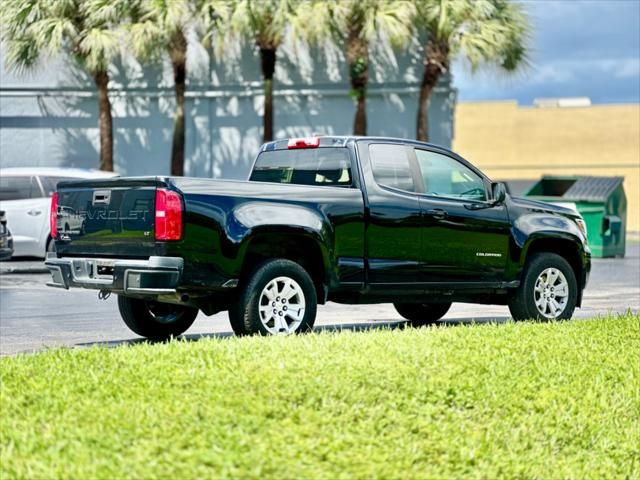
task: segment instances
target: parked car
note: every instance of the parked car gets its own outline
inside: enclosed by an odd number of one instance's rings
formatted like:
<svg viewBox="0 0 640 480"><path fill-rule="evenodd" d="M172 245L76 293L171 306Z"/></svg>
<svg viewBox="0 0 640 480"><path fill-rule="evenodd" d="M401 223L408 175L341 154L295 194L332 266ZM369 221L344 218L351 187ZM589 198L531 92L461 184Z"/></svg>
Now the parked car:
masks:
<svg viewBox="0 0 640 480"><path fill-rule="evenodd" d="M6 212L8 223L14 238L14 256L30 256L44 258L47 251L51 251L56 245L51 241L49 223L50 199L59 181L63 180L89 178L110 178L116 176L115 173L90 170L63 168L5 168L0 170L0 208Z"/></svg>
<svg viewBox="0 0 640 480"><path fill-rule="evenodd" d="M270 142L261 147L248 181L230 181L177 177L121 178L60 183L52 204L52 229L58 251L48 255L46 264L52 275L51 286L89 288L117 294L120 314L130 329L141 336L157 339L182 334L192 323L200 310L209 315L227 310L235 334L287 334L309 331L314 323L317 305L330 301L349 304L390 302L413 325L431 324L445 315L453 302L508 305L514 319L569 319L580 304L590 269L590 253L581 217L569 209L507 195L504 184L491 182L483 173L453 152L427 143L389 138L351 137L313 137ZM62 227L72 219L83 228L65 232Z"/></svg>
<svg viewBox="0 0 640 480"><path fill-rule="evenodd" d="M12 257L14 249L13 248L13 239L10 230L8 229L6 216L4 211L0 210L0 260L6 260Z"/></svg>

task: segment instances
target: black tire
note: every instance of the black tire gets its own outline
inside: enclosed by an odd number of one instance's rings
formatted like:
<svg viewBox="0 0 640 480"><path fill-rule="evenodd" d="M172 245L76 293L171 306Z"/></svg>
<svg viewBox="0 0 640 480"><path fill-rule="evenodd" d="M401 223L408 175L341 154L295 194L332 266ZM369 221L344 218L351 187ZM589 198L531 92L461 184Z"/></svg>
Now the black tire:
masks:
<svg viewBox="0 0 640 480"><path fill-rule="evenodd" d="M541 252L533 255L526 263L522 276L521 284L509 300L509 309L515 321L532 319L539 320L562 320L571 318L576 307L578 291L575 273L569 263L562 257L556 254L547 252ZM548 269L558 269L564 276L568 285L568 293L562 313L553 318L543 315L536 306L535 291L536 282L543 272Z"/></svg>
<svg viewBox="0 0 640 480"><path fill-rule="evenodd" d="M292 261L284 259L273 259L265 262L258 266L248 278L239 287L240 291L238 299L231 306L229 310L229 317L232 328L237 336L250 335L273 335L283 333L302 333L310 331L313 327L315 320L317 308L317 298L315 286L311 278L304 268ZM290 298L291 305L298 304L303 300L305 304L304 310L301 314L302 318L298 321L289 316L293 313L293 309L287 310L289 306L279 303L283 301L278 297L277 304L273 305L279 316L274 315L263 322L260 311L261 303L268 299L262 294L266 287L279 277L287 278L294 281L296 290L302 293L302 298L297 294ZM277 322L286 321L288 331L278 327ZM284 282L276 282L276 288L284 287ZM276 302L275 298L267 302ZM267 306L272 307L266 302L263 307Z"/></svg>
<svg viewBox="0 0 640 480"><path fill-rule="evenodd" d="M163 340L180 335L188 329L193 323L198 314L198 309L190 307L144 300L118 295L118 305L121 316L125 323L134 333L152 340Z"/></svg>
<svg viewBox="0 0 640 480"><path fill-rule="evenodd" d="M395 308L399 314L410 322L412 326L417 327L433 324L443 317L448 311L452 304L450 303L424 303L420 304L404 303L394 303Z"/></svg>
<svg viewBox="0 0 640 480"><path fill-rule="evenodd" d="M56 252L56 248L55 241L54 239L50 237L47 242L46 251L46 253L49 253Z"/></svg>

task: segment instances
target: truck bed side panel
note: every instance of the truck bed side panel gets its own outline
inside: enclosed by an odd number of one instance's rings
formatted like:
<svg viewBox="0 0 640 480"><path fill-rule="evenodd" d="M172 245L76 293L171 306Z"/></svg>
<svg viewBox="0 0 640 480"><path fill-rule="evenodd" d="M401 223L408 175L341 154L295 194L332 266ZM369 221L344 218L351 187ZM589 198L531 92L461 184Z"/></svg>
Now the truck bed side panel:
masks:
<svg viewBox="0 0 640 480"><path fill-rule="evenodd" d="M188 178L171 178L173 187L184 195L186 210L185 228L183 242L167 243L167 255L178 256L185 258L185 280L194 285L204 285L220 284L229 279L238 278L242 269L244 256L251 241L256 235L273 233L306 235L315 239L323 249L332 282L336 287L342 284L361 284L364 280L364 205L361 191L354 188L322 187Z"/></svg>

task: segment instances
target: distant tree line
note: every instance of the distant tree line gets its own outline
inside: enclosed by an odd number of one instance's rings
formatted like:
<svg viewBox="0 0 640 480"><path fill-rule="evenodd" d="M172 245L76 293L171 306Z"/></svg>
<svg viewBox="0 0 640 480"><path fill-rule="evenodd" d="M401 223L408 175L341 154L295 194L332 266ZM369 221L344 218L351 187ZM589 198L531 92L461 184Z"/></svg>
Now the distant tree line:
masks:
<svg viewBox="0 0 640 480"><path fill-rule="evenodd" d="M109 66L120 56L130 52L143 64L158 63L169 59L172 66L176 99L171 159L171 175L183 175L185 140L185 98L187 71L188 38L195 37L208 48L216 44L219 58L224 61L224 46L232 42L248 43L258 51L264 90L263 141L273 140L273 83L278 51L287 34L311 45L332 43L343 51L346 60L351 90L356 106L353 127L354 135L367 135L366 101L372 45L377 42L387 43L393 48L404 48L414 39L425 39L420 44L423 68L416 118L416 139L428 141L428 105L430 96L441 75L448 71L452 60L458 56L466 60L474 70L486 62L506 71L513 71L526 63L529 22L521 5L510 0L126 0L3 0L1 12L1 39L7 50L5 60L8 68L20 72L34 68L43 54L56 55L62 52L72 57L94 80L98 95L100 143L100 169L113 171L113 139L111 106L109 96Z"/></svg>

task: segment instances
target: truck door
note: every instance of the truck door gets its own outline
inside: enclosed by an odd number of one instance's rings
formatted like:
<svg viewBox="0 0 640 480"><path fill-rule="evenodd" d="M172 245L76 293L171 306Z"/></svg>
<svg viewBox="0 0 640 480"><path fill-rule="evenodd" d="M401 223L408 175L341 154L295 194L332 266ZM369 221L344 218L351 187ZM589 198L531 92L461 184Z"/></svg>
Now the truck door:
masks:
<svg viewBox="0 0 640 480"><path fill-rule="evenodd" d="M416 188L419 178L417 170L411 167L409 160L409 147L393 143L357 142L365 181L369 212L366 236L368 267L368 284L374 288L389 288L397 285L403 288L414 286L420 288L421 257L423 250L421 234L421 210L419 197L416 193Z"/></svg>
<svg viewBox="0 0 640 480"><path fill-rule="evenodd" d="M423 275L426 282L486 282L503 280L508 256L510 225L505 205L488 206L490 185L483 177L463 162L439 151L415 147L413 151L415 160L420 171L420 202L423 215L422 248Z"/></svg>

